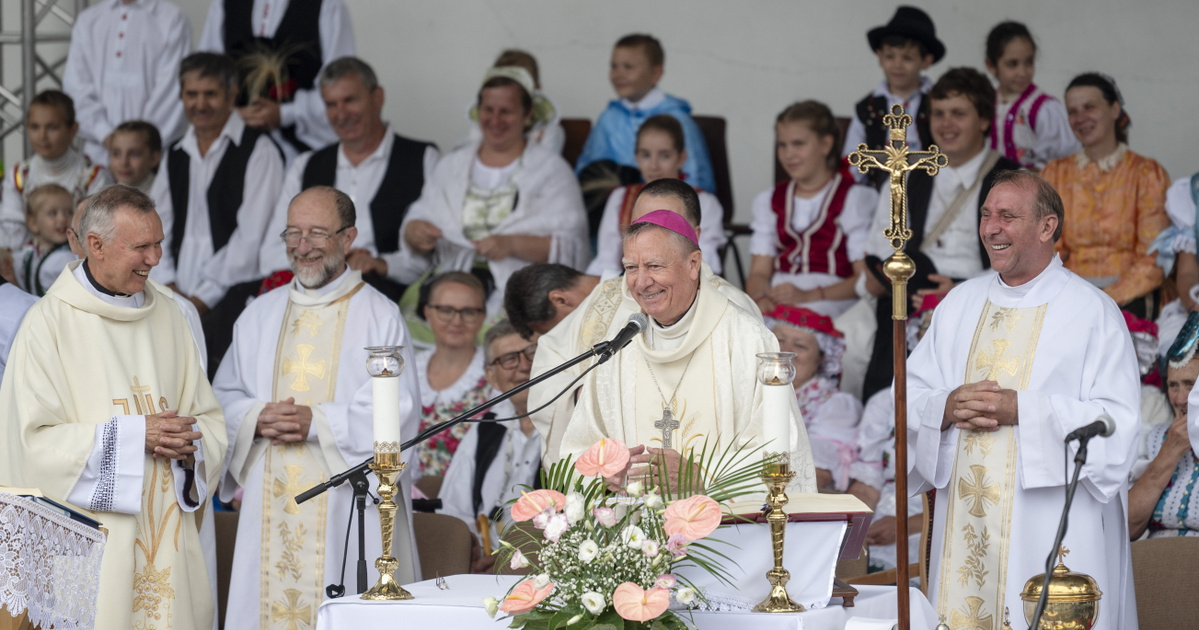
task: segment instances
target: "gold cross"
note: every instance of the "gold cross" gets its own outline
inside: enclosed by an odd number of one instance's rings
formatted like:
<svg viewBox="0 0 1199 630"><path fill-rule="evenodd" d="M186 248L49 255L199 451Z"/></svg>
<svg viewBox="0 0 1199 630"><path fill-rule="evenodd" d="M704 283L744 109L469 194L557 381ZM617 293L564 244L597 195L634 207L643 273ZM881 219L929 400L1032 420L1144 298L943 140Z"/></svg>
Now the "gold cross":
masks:
<svg viewBox="0 0 1199 630"><path fill-rule="evenodd" d="M275 478L273 485L273 492L275 499L285 495L287 499L284 510L287 514L301 514L301 509L295 501L294 497L298 494L305 491L314 486L316 482L301 482L300 477L304 470L300 465L287 465L283 467L286 475L286 480L282 478Z"/></svg>
<svg viewBox="0 0 1199 630"><path fill-rule="evenodd" d="M1000 371L1007 372L1009 376L1015 376L1020 363L1019 357L1013 357L1003 358L1002 356L1011 344L1008 340L999 339L992 341L994 352L990 354L984 350L979 350L976 356L976 369L983 369L988 370L985 380L995 380Z"/></svg>
<svg viewBox="0 0 1199 630"><path fill-rule="evenodd" d="M294 589L285 589L286 602L272 602L272 622L278 622L283 621L287 623L287 630L298 630L301 623L307 626L311 625L312 605L300 606L301 591Z"/></svg>
<svg viewBox="0 0 1199 630"><path fill-rule="evenodd" d="M130 389L136 393L142 393L150 391L151 387L147 385L145 386L141 385L137 376L133 377L133 384Z"/></svg>
<svg viewBox="0 0 1199 630"><path fill-rule="evenodd" d="M969 466L974 478L970 481L964 478L959 479L958 490L959 498L971 500L972 505L968 512L974 516L980 518L986 517L986 501L997 505L1000 498L999 483L987 483L986 476L986 467L978 464Z"/></svg>
<svg viewBox="0 0 1199 630"><path fill-rule="evenodd" d="M1061 545L1058 552L1059 558L1059 564L1064 564L1064 559L1071 551L1063 545Z"/></svg>
<svg viewBox="0 0 1199 630"><path fill-rule="evenodd" d="M312 345L301 344L296 347L300 359L296 361L285 357L283 361L283 375L297 374L290 387L293 391L309 391L310 387L306 376L311 375L318 379L323 379L325 372L325 363L324 359L309 364L309 357L315 349Z"/></svg>
<svg viewBox="0 0 1199 630"><path fill-rule="evenodd" d="M993 616L988 613L984 618L982 608L985 602L982 598L968 595L965 599L966 604L961 610L955 609L950 613L950 626L956 630L992 630Z"/></svg>
<svg viewBox="0 0 1199 630"><path fill-rule="evenodd" d="M848 155L848 162L862 173L866 173L872 168L888 171L890 178L890 196L891 217L890 226L884 233L895 251L902 251L906 242L912 238L912 232L907 226L906 199L906 173L921 168L934 177L940 169L948 166L948 157L935 145L930 145L927 151L910 151L906 139L906 129L913 121L900 104L896 104L891 107L891 112L883 117L883 124L890 128L890 142L881 149L871 149L864 143L858 145L857 150Z"/></svg>
<svg viewBox="0 0 1199 630"><path fill-rule="evenodd" d="M301 314L292 324L292 335L298 335L301 328L305 329L309 334L310 337L315 337L323 323L315 311L304 310Z"/></svg>

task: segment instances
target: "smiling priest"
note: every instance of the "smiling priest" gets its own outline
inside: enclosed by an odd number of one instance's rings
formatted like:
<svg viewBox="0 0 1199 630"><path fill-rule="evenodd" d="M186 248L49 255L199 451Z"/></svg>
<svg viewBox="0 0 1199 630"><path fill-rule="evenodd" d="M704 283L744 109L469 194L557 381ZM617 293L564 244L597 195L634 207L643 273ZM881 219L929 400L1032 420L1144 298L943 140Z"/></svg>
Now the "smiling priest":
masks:
<svg viewBox="0 0 1199 630"><path fill-rule="evenodd" d="M1138 436L1140 393L1137 363L1129 331L1114 300L1065 268L1054 252L1064 213L1060 196L1043 178L1024 170L998 173L978 219L980 235L994 271L955 287L934 312L931 327L910 356L908 383L910 489L915 493L936 488L928 596L954 628L998 628L1006 606L1016 629L1025 628L1020 592L1027 579L1044 572L1064 500L1066 467L1077 451L1076 442L1064 447L1065 435L1107 414L1115 422L1112 436L1091 441L1063 543L1071 551L1067 563L1072 570L1093 576L1104 596L1096 630L1137 628L1126 514L1127 478L1133 464Z"/></svg>
<svg viewBox="0 0 1199 630"><path fill-rule="evenodd" d="M674 480L682 454L716 443L720 449L763 446L762 388L756 377L757 353L778 351L778 341L755 314L745 311L712 286L693 227L679 214L665 209L650 211L627 228L623 241L625 280L621 298L628 313L642 311L651 319L648 328L610 361L594 370L584 380L579 400L562 439L561 455L577 455L601 438L615 438L633 447L630 475L645 466L666 466L668 478ZM772 420L789 423L791 461L796 474L791 491L815 492L815 475L810 448L797 406L793 404L788 418ZM605 338L610 338L627 323L613 320Z"/></svg>
<svg viewBox="0 0 1199 630"><path fill-rule="evenodd" d="M219 474L226 447L221 410L202 370L188 325L170 296L147 284L147 275L160 259L163 230L151 199L134 188L116 185L97 193L87 205L80 225L87 257L69 264L44 297L29 310L13 346L0 395L0 443L6 444L0 460L0 484L40 488L46 495L92 513L109 531L102 565L96 628L207 629L214 627L214 606L199 538L201 514Z"/></svg>

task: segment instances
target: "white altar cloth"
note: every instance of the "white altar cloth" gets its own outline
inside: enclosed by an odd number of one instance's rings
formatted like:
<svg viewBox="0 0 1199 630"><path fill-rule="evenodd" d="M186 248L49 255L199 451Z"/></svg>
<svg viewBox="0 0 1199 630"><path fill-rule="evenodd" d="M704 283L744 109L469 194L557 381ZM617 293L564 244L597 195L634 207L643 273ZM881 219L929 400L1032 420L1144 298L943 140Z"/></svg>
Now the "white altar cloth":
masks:
<svg viewBox="0 0 1199 630"><path fill-rule="evenodd" d="M445 578L446 590L439 589L433 579L405 586L415 599L402 602L363 602L357 595L326 601L318 609L317 630L359 630L363 628L441 628L459 630L494 630L507 627L510 621L492 619L484 612L482 601L484 597L502 598L513 583L524 578L518 576L458 575ZM691 612L695 627L705 630L842 630L853 619L855 623L889 619L888 628L896 617L896 589L890 586L860 586L855 608L844 608L838 605L796 614L764 614L729 612ZM937 622L933 608L917 588L910 590L911 610L911 628L915 630L932 630Z"/></svg>

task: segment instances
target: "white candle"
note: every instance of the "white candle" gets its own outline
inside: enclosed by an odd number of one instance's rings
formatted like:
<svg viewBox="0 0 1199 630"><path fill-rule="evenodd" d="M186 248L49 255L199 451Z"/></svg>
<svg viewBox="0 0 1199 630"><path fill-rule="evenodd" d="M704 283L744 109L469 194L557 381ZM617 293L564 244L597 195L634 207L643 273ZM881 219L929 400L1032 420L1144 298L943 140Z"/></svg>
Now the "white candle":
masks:
<svg viewBox="0 0 1199 630"><path fill-rule="evenodd" d="M789 452L791 443L791 406L796 403L794 390L789 382L784 381L778 384L763 384L763 400L762 404L763 424L763 439L765 452Z"/></svg>
<svg viewBox="0 0 1199 630"><path fill-rule="evenodd" d="M397 374L393 376L384 376L372 377L373 405L373 423L374 439L376 444L390 442L395 443L397 447L401 440L399 402L400 404L400 381Z"/></svg>

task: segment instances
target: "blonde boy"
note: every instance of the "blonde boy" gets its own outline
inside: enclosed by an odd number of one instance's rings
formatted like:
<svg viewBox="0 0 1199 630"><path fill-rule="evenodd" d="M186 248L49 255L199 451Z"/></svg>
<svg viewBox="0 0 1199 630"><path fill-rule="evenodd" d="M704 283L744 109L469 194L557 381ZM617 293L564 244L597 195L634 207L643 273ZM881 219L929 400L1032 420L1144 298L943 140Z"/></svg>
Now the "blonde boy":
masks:
<svg viewBox="0 0 1199 630"><path fill-rule="evenodd" d="M15 275L19 286L31 294L41 297L55 280L65 266L76 258L69 248L67 234L74 211L74 198L70 191L56 184L45 184L32 191L26 204L26 227L32 235L32 241L21 249L14 258Z"/></svg>

